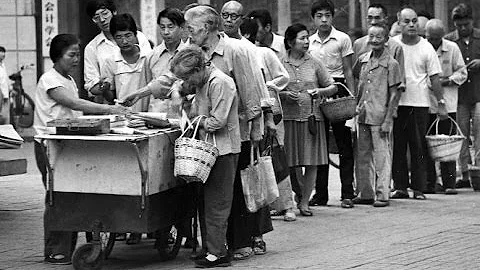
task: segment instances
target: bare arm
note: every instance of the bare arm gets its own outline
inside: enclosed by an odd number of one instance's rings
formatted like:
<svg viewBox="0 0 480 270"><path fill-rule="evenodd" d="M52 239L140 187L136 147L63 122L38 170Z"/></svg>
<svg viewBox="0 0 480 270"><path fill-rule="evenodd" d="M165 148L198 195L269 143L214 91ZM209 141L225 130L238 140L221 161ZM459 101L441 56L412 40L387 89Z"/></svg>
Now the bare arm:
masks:
<svg viewBox="0 0 480 270"><path fill-rule="evenodd" d="M354 81L352 67L353 63L352 62L352 55L349 55L342 58L342 62L343 70L347 87L351 91L354 96L356 96L356 90L354 86Z"/></svg>

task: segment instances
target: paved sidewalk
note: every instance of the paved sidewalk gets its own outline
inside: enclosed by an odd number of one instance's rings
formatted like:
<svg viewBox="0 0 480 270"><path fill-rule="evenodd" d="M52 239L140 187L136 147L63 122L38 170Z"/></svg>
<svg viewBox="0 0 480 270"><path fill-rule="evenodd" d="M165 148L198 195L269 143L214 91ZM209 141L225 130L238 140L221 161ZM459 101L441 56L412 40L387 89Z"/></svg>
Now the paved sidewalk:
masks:
<svg viewBox="0 0 480 270"><path fill-rule="evenodd" d="M298 217L297 221L290 223L285 222L279 218L274 220L274 231L265 236L268 251L266 255L256 256L244 261L234 261L232 269L422 269L480 269L480 257L478 253L480 245L480 193L467 189L460 189L458 195L450 196L441 194L429 195L427 201L403 200L391 200L391 207L381 208L359 205L352 209L340 209L338 171L332 168L330 190L331 198L329 207L313 207L314 217ZM42 263L43 256L43 227L42 223L44 190L33 157L33 143L26 143L22 150L0 150L0 157L28 157L28 173L24 175L0 177L0 269L73 269L73 266L51 266ZM102 269L193 269L193 263L189 260L190 250L182 249L175 260L168 262L160 262L155 251L151 240L144 240L140 245L128 246L121 242L116 243L110 258ZM82 235L78 243L85 243Z"/></svg>

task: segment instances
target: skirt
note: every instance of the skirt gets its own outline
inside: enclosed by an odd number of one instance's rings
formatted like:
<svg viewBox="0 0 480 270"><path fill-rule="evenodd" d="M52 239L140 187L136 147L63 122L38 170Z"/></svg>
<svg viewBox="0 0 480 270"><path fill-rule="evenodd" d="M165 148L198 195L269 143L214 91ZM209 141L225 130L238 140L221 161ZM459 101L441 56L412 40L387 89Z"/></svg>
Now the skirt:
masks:
<svg viewBox="0 0 480 270"><path fill-rule="evenodd" d="M325 123L322 121L316 121L317 129L317 134L313 135L309 132L307 120L303 122L297 121L288 120L284 121L285 129L285 147L288 165L291 167L296 166L312 166L328 164L328 150L325 129Z"/></svg>

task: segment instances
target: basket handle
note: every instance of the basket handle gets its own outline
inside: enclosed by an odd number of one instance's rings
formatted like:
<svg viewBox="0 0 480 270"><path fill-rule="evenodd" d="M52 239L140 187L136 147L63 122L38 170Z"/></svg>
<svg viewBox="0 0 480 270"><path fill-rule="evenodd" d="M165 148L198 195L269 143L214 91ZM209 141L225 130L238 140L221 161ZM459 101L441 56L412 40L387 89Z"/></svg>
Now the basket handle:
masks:
<svg viewBox="0 0 480 270"><path fill-rule="evenodd" d="M440 119L438 116L432 123L427 131L427 136L430 132L430 131L433 127L435 124L435 135L438 135L438 126ZM456 121L452 118L449 116L448 115L448 119L450 119L455 125L457 129L457 135L459 135L463 137L465 137Z"/></svg>
<svg viewBox="0 0 480 270"><path fill-rule="evenodd" d="M179 138L183 137L188 130L197 122L197 126L196 124L194 131L193 138L195 138L200 122L200 119L205 116L204 115L200 115L196 117L195 117L188 127L186 128L180 136Z"/></svg>
<svg viewBox="0 0 480 270"><path fill-rule="evenodd" d="M214 146L217 146L216 143L215 133L212 133L213 141ZM208 137L210 133L208 131L206 134L205 141L208 141Z"/></svg>
<svg viewBox="0 0 480 270"><path fill-rule="evenodd" d="M332 83L335 85L339 85L346 89L347 91L350 95L350 96L354 97L354 96L347 86L344 84L340 82L336 82Z"/></svg>

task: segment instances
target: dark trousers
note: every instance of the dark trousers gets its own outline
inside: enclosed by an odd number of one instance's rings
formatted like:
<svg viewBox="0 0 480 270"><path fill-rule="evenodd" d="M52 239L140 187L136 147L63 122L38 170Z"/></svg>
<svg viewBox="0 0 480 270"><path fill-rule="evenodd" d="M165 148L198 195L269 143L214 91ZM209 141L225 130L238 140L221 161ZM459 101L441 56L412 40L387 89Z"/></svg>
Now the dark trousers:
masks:
<svg viewBox="0 0 480 270"><path fill-rule="evenodd" d="M443 186L446 188L455 188L456 176L456 161L452 161L450 162L440 162L441 178L442 178ZM427 190L434 190L436 181L436 176L435 163L430 157L430 155L427 155L427 179L426 186ZM445 119L438 122L438 134L455 134L456 130L455 124L449 119ZM437 117L437 114L429 114L429 127ZM456 119L456 113L449 113L449 115L452 119ZM430 134L435 134L435 125L429 133Z"/></svg>
<svg viewBox="0 0 480 270"><path fill-rule="evenodd" d="M407 146L409 147L410 153L410 186L412 190L424 191L426 186L427 168L427 149L425 137L427 131L429 119L428 107L398 106L398 116L394 120L393 135L394 139L392 173L394 184L394 189L406 191L409 186L409 172L407 158Z"/></svg>
<svg viewBox="0 0 480 270"><path fill-rule="evenodd" d="M240 154L234 184L232 208L228 222L227 239L229 250L233 251L236 249L252 246L252 237L261 236L264 234L273 230L272 222L270 216L269 206L264 207L253 213L248 212L245 203L240 175L240 171L246 168L250 162L250 156L251 142L242 142Z"/></svg>
<svg viewBox="0 0 480 270"><path fill-rule="evenodd" d="M46 196L45 210L44 215L44 256L47 257L51 255L57 255L61 254L69 258L72 255L76 245L77 237L77 232L57 231L49 231L49 223L51 219L49 218L50 206L48 202L48 196ZM35 141L34 146L34 152L37 166L42 175L42 181L45 188L46 188L47 178L47 160L45 154L42 150L42 146L39 142Z"/></svg>

